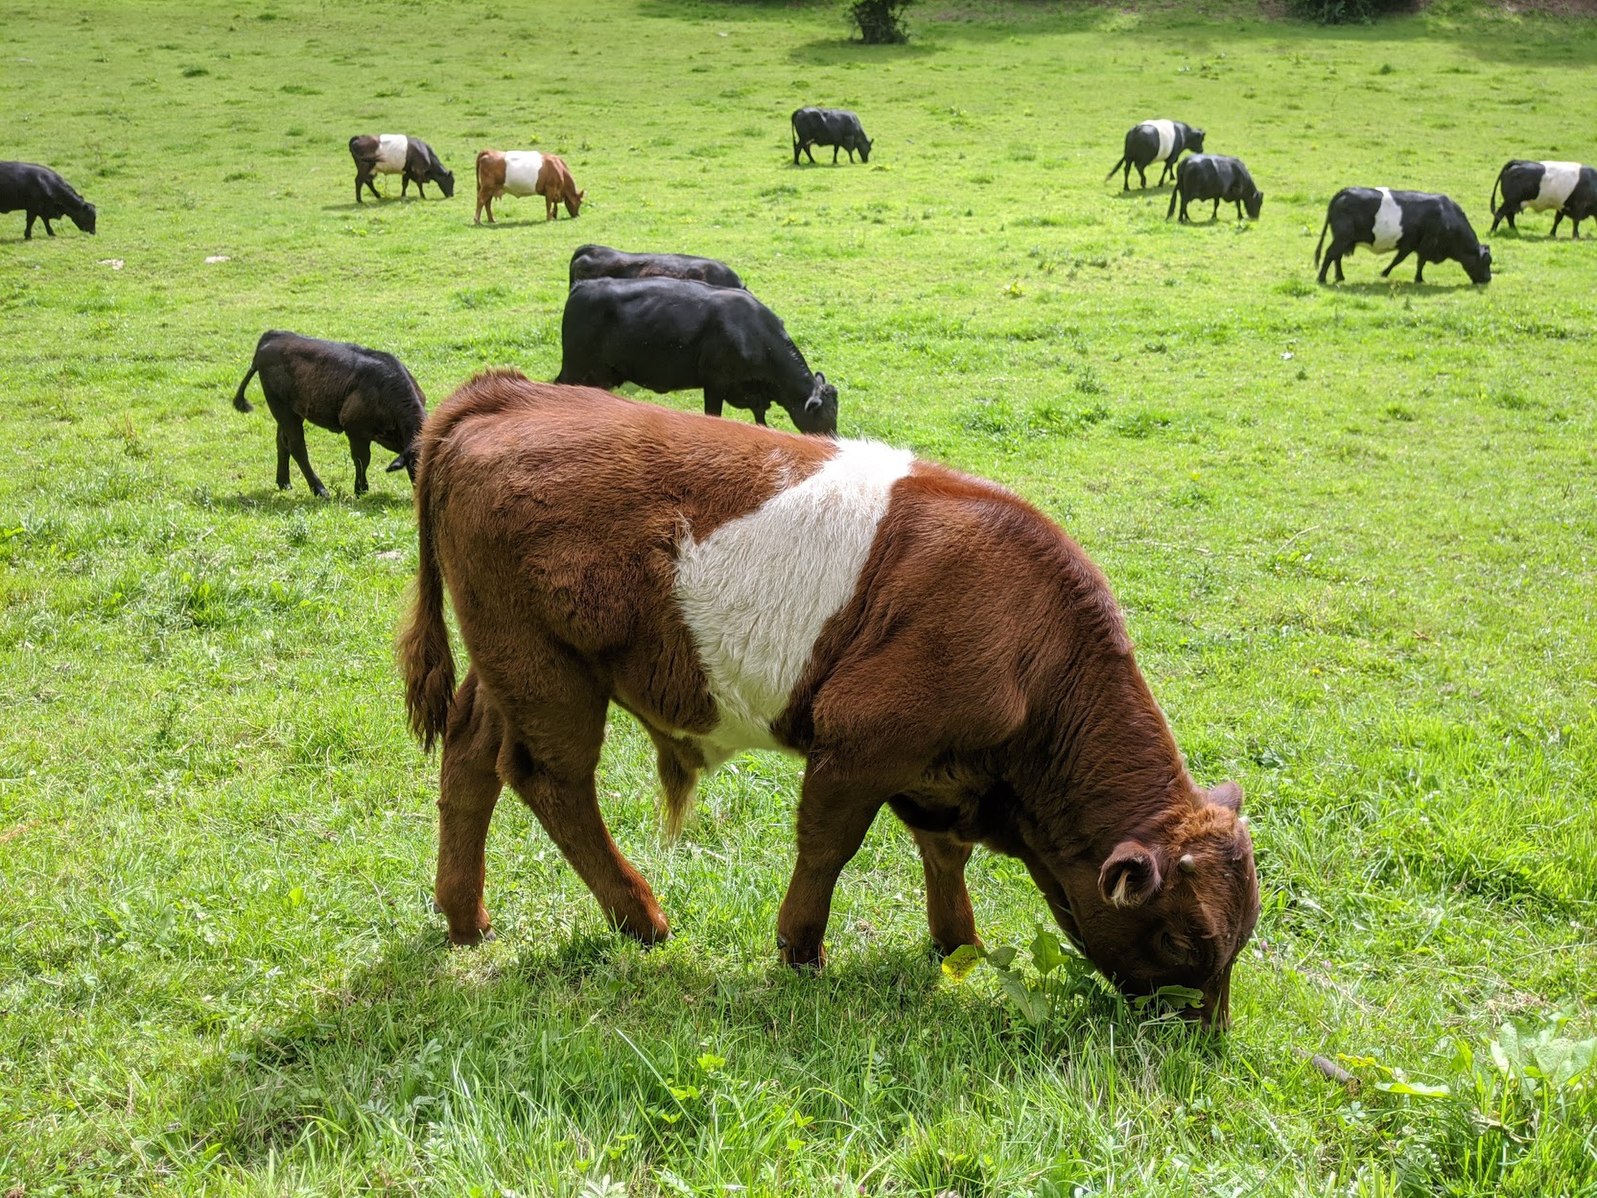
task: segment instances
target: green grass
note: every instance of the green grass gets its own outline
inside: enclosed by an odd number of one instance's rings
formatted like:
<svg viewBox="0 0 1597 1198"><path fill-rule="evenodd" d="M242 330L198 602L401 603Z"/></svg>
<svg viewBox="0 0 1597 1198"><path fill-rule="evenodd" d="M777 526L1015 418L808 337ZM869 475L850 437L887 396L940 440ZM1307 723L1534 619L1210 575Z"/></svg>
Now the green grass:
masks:
<svg viewBox="0 0 1597 1198"><path fill-rule="evenodd" d="M1597 486L1597 244L1547 241L1548 215L1491 238L1498 277L1476 289L1453 264L1386 284L1361 254L1338 289L1316 287L1310 260L1329 194L1348 183L1420 187L1454 194L1484 234L1492 178L1508 156L1594 159L1579 110L1597 45L1590 23L1483 15L1459 3L1367 28L1320 31L1221 5L1212 15L955 1L918 6L909 47L847 46L835 6L612 0L473 7L276 0L270 5L11 4L0 17L5 156L51 163L100 207L100 235L22 241L19 213L0 219L0 710L0 1191L15 1194L816 1194L1597 1194L1594 1078L1527 1077L1507 1028L1587 1041L1597 1025ZM356 501L344 443L313 429L309 453L336 498L274 492L271 421L228 405L260 331L277 326L396 351L434 402L483 365L554 375L567 257L581 241L712 254L732 262L841 392L843 432L885 438L1010 485L1060 519L1106 570L1195 775L1243 782L1257 843L1265 913L1234 979L1234 1032L1218 1045L1145 1024L1098 987L1072 993L1034 1027L985 970L954 987L927 952L919 870L909 838L884 819L840 885L825 976L791 976L774 962L774 916L789 869L798 762L750 753L711 780L681 843L660 842L646 739L618 713L600 780L615 835L657 888L678 936L650 953L617 938L528 814L507 798L489 843L497 942L451 953L429 905L436 770L407 738L389 645L415 559L408 493L391 474ZM1267 197L1260 223L1166 224L1167 193L1102 183L1129 123L1154 114L1189 120L1248 162ZM559 151L590 198L579 221L545 225L537 200L504 201L499 228L471 226L471 157L487 145ZM353 205L348 136L382 130L424 136L461 181L453 200ZM793 168L786 115L813 102L855 107L878 144L870 166ZM1046 910L1017 863L979 855L971 885L988 944L1027 944ZM1350 1057L1357 1096L1320 1074L1304 1054Z"/></svg>

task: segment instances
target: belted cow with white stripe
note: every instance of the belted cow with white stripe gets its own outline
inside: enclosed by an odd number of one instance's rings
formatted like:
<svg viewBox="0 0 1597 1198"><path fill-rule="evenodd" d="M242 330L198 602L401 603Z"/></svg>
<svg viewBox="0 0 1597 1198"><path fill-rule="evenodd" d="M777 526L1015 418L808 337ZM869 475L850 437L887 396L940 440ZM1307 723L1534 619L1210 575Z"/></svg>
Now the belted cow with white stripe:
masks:
<svg viewBox="0 0 1597 1198"><path fill-rule="evenodd" d="M492 205L494 199L507 194L520 197L538 195L546 200L546 220L556 220L559 204L564 203L570 216L576 219L586 192L578 190L564 160L556 155L532 151L482 150L476 158L477 198L474 223L479 223L485 210L490 224L495 223Z"/></svg>
<svg viewBox="0 0 1597 1198"><path fill-rule="evenodd" d="M1555 214L1550 235L1555 237L1560 223L1565 216L1571 219L1573 240L1579 238L1578 228L1581 220L1597 215L1597 168L1575 162L1509 160L1501 170L1493 189L1491 202L1494 218L1491 231L1495 232L1500 222L1506 219L1511 229L1517 229L1514 216L1526 207L1539 211L1553 210ZM1501 189L1502 205L1496 201Z"/></svg>
<svg viewBox="0 0 1597 1198"><path fill-rule="evenodd" d="M452 198L454 187L454 174L445 169L429 145L420 139L398 134L358 135L349 139L349 149L357 168L355 195L357 203L362 203L362 185L366 187L376 199L381 199L373 181L376 174L398 174L402 177L401 198L406 194L410 183L415 182L420 197L425 198L424 185L427 181L437 183L445 198Z"/></svg>
<svg viewBox="0 0 1597 1198"><path fill-rule="evenodd" d="M1054 523L1009 491L877 443L808 438L648 405L593 389L537 383L497 370L472 379L436 411L423 430L416 496L420 548L415 609L398 642L412 726L427 746L443 738L436 898L454 943L477 943L491 931L484 899L484 841L501 786L509 784L529 806L615 926L648 944L667 937L670 926L648 884L610 839L594 778L611 702L637 717L656 747L666 829L680 828L700 774L747 748L784 749L807 759L797 814L797 862L776 922L781 958L794 966L819 966L835 883L884 805L907 825L923 860L931 936L943 952L979 943L963 869L976 844L1022 859L1064 933L1128 995L1175 984L1202 991L1201 1020L1224 1026L1232 967L1260 912L1252 848L1234 783L1203 789L1193 779L1137 666L1121 614L1102 574ZM458 688L443 604L446 586L472 666Z"/></svg>
<svg viewBox="0 0 1597 1198"><path fill-rule="evenodd" d="M1328 272L1334 264L1337 282L1345 281L1341 259L1360 245L1367 245L1376 253L1396 252L1396 256L1381 272L1383 278L1412 254L1417 257L1416 283L1423 283L1423 269L1427 262L1458 261L1474 284L1483 284L1491 281L1491 248L1479 242L1460 206L1446 195L1392 189L1355 187L1342 189L1332 198L1313 261L1319 266L1318 282L1326 283ZM1331 245L1325 248L1327 230L1331 235Z"/></svg>
<svg viewBox="0 0 1597 1198"><path fill-rule="evenodd" d="M1183 151L1202 152L1206 132L1181 122L1164 119L1143 121L1130 129L1125 136L1123 156L1105 177L1105 181L1111 178L1115 170L1123 170L1123 190L1129 190L1129 172L1134 166L1138 171L1141 188L1147 188L1145 168L1158 161L1164 165L1156 185L1161 185L1175 172L1177 160Z"/></svg>

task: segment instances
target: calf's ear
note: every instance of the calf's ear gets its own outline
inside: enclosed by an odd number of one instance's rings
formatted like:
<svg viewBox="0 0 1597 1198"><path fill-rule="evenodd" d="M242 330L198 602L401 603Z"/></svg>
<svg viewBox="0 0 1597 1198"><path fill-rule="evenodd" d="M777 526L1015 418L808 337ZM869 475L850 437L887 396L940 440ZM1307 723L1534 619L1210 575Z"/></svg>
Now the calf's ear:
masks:
<svg viewBox="0 0 1597 1198"><path fill-rule="evenodd" d="M1240 813L1242 802L1242 790L1236 782L1228 780L1217 785L1207 792L1210 801L1234 812Z"/></svg>
<svg viewBox="0 0 1597 1198"><path fill-rule="evenodd" d="M1134 907L1140 905L1156 894L1162 883L1160 868L1156 859L1147 847L1134 840L1126 840L1118 844L1101 868L1099 880L1100 893L1106 902L1116 907Z"/></svg>
<svg viewBox="0 0 1597 1198"><path fill-rule="evenodd" d="M402 454L394 459L386 468L386 472L395 472L407 468L406 456Z"/></svg>

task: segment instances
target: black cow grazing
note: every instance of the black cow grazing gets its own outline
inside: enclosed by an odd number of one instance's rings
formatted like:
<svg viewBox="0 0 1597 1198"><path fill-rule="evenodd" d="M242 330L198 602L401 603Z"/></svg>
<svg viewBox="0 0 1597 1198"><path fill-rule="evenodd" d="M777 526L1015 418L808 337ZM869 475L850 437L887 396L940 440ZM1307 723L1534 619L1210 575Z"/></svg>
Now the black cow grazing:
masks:
<svg viewBox="0 0 1597 1198"><path fill-rule="evenodd" d="M1514 216L1525 207L1540 211L1556 210L1550 236L1555 237L1560 222L1566 215L1572 220L1572 238L1579 239L1578 227L1581 220L1597 215L1597 168L1574 162L1509 160L1501 170L1493 189L1491 203L1494 219L1490 230L1494 232L1505 217L1511 229L1517 229ZM1502 206L1497 205L1499 187L1502 193Z"/></svg>
<svg viewBox="0 0 1597 1198"><path fill-rule="evenodd" d="M1199 154L1203 149L1205 131L1178 121L1156 119L1142 122L1130 129L1125 136L1123 156L1104 178L1107 182L1116 170L1123 170L1123 190L1129 190L1129 173L1133 166L1138 170L1141 187L1147 188L1145 168L1155 162L1163 162L1163 168L1157 185L1163 185L1167 177L1174 174L1176 160L1184 150Z"/></svg>
<svg viewBox="0 0 1597 1198"><path fill-rule="evenodd" d="M23 209L26 214L24 239L32 239L35 220L42 220L48 237L56 236L50 222L67 216L81 230L93 236L96 228L96 208L79 194L55 170L35 164L4 160L0 165L0 214Z"/></svg>
<svg viewBox="0 0 1597 1198"><path fill-rule="evenodd" d="M594 244L586 244L578 247L572 254L569 271L569 283L573 286L581 280L603 277L623 278L664 277L693 280L720 287L741 288L745 286L737 273L720 260L689 255L666 253L629 253Z"/></svg>
<svg viewBox="0 0 1597 1198"><path fill-rule="evenodd" d="M873 142L866 137L857 115L850 110L804 107L795 111L791 118L793 142L794 165L798 165L801 150L814 163L813 146L830 146L834 149L833 163L836 164L839 149L846 150L852 163L856 149L862 162L868 163Z"/></svg>
<svg viewBox="0 0 1597 1198"><path fill-rule="evenodd" d="M390 472L405 468L414 482L416 438L426 416L424 396L408 370L393 355L352 344L321 340L275 330L261 335L251 365L235 394L233 406L244 413L254 410L244 395L250 379L258 373L268 405L277 423L277 487L286 490L290 485L289 460L291 455L314 494L324 498L329 494L308 461L304 437L304 421L347 435L356 471L355 494L368 491L366 475L372 441L399 455L387 468Z"/></svg>
<svg viewBox="0 0 1597 1198"><path fill-rule="evenodd" d="M719 416L724 404L752 410L759 425L773 402L786 410L801 433L836 434L837 392L821 373L812 373L778 317L746 291L673 278L601 279L578 280L569 291L562 323L563 366L555 382L611 388L628 381L659 393L703 388L705 414Z"/></svg>
<svg viewBox="0 0 1597 1198"><path fill-rule="evenodd" d="M1188 204L1193 201L1213 200L1211 220L1217 219L1218 205L1222 200L1236 204L1237 219L1242 220L1244 205L1249 219L1258 219L1264 197L1244 164L1235 157L1201 154L1193 154L1181 161L1176 169L1176 182L1167 212L1167 221L1175 212L1179 201L1179 221L1188 222Z"/></svg>
<svg viewBox="0 0 1597 1198"><path fill-rule="evenodd" d="M1325 283L1328 269L1335 263L1337 282L1345 280L1340 259L1360 244L1369 244L1375 253L1398 252L1382 272L1383 278L1412 253L1419 259L1415 282L1422 282L1425 263L1457 260L1475 284L1489 283L1491 276L1490 248L1480 243L1460 206L1446 195L1381 188L1345 188L1332 197L1314 258L1319 267L1318 282ZM1327 228L1332 234L1332 242L1321 263Z"/></svg>
<svg viewBox="0 0 1597 1198"><path fill-rule="evenodd" d="M454 174L445 169L429 145L420 139L397 134L360 135L350 138L349 149L356 165L355 197L358 203L362 202L361 188L364 183L376 200L381 198L372 181L376 173L402 175L401 197L405 197L410 182L417 184L419 197L424 198L424 182L436 182L446 199L452 197L454 188Z"/></svg>

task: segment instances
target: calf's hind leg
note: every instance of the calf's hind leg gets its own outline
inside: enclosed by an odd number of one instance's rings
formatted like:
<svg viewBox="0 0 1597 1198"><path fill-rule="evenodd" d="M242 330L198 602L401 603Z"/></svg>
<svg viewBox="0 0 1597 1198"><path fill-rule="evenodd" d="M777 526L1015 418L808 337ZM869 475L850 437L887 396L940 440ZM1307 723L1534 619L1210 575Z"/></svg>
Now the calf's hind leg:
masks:
<svg viewBox="0 0 1597 1198"><path fill-rule="evenodd" d="M492 936L490 918L483 900L485 877L484 850L488 827L503 784L495 768L503 737L503 723L485 695L479 694L476 673L469 673L455 694L444 736L440 777L438 856L434 895L436 906L447 917L449 941L457 945L473 945Z"/></svg>
<svg viewBox="0 0 1597 1198"><path fill-rule="evenodd" d="M518 661L519 677L534 681L538 693L519 702L507 699L498 707L506 724L497 764L498 772L532 810L558 848L592 892L612 924L647 945L666 939L670 928L648 884L615 845L599 810L594 778L603 736L607 697L594 681L558 661L540 655L535 659Z"/></svg>

